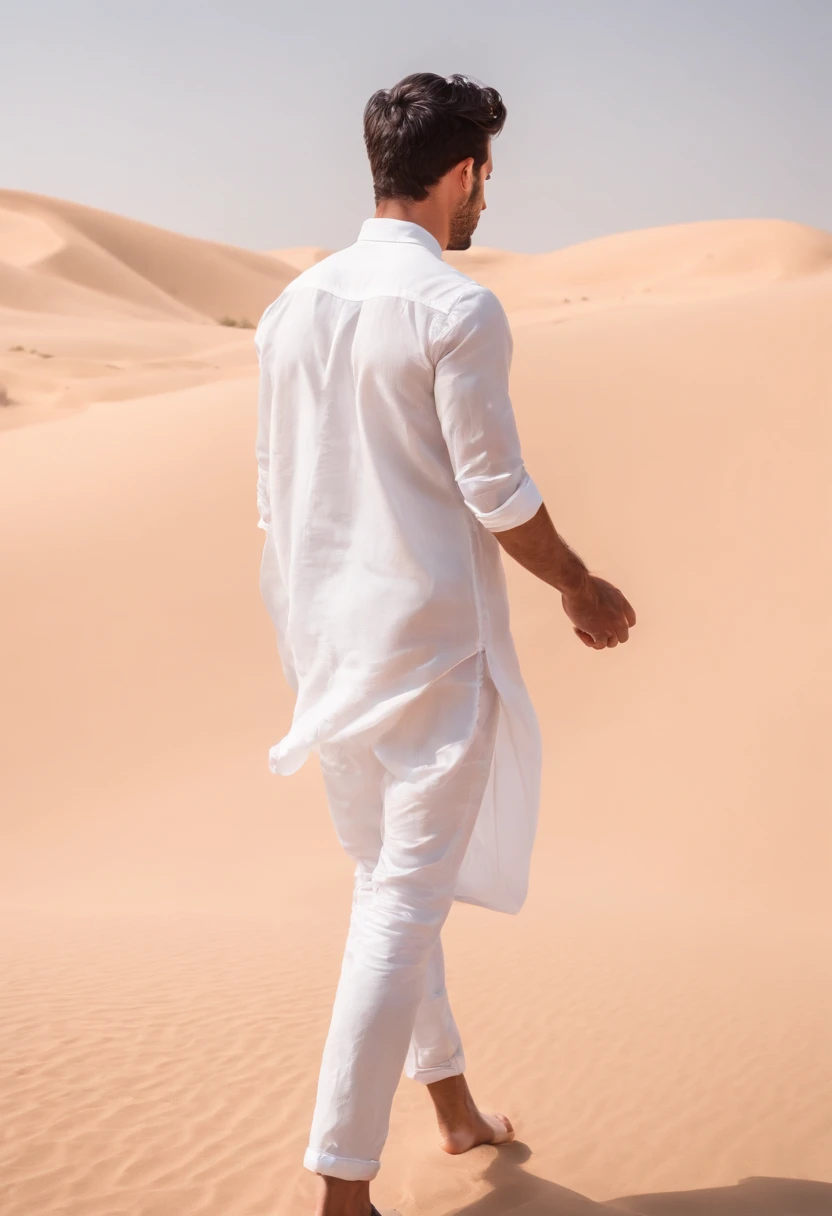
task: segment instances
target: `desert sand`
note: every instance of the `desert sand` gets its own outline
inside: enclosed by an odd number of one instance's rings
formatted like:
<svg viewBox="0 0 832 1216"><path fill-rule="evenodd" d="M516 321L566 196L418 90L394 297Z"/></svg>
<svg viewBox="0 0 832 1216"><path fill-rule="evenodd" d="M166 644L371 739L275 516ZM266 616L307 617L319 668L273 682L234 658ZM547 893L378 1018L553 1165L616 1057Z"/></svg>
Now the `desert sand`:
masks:
<svg viewBox="0 0 832 1216"><path fill-rule="evenodd" d="M653 1216L821 1216L832 1212L832 967L830 963L830 423L832 399L832 235L782 221L704 223L614 236L550 254L522 255L481 248L453 257L503 298L516 334L512 389L527 460L560 530L592 567L624 588L640 617L628 645L598 654L576 640L555 594L515 566L508 569L515 636L545 737L544 798L529 903L516 919L460 905L445 930L450 986L478 1101L513 1117L519 1142L450 1159L439 1152L425 1093L403 1079L375 1202L409 1216L587 1216L607 1210ZM0 466L2 873L0 896L0 1208L5 1216L291 1216L308 1211L314 1181L300 1166L348 912L351 870L333 837L314 761L289 780L268 773L267 748L283 734L292 708L257 585L262 534L256 527L254 441L257 372L249 322L320 249L255 253L172 234L79 205L0 191Z"/></svg>

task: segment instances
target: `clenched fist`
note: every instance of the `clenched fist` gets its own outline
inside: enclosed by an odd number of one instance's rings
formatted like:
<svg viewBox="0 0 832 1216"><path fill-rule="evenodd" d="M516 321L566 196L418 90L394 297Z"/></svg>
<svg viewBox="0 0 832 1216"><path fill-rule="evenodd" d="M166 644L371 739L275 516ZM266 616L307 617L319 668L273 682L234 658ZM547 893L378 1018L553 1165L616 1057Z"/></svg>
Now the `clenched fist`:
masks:
<svg viewBox="0 0 832 1216"><path fill-rule="evenodd" d="M615 586L598 576L588 575L580 591L561 596L564 610L572 622L576 634L585 645L598 650L616 646L620 642L626 642L629 636L629 629L636 624L636 614L629 602Z"/></svg>

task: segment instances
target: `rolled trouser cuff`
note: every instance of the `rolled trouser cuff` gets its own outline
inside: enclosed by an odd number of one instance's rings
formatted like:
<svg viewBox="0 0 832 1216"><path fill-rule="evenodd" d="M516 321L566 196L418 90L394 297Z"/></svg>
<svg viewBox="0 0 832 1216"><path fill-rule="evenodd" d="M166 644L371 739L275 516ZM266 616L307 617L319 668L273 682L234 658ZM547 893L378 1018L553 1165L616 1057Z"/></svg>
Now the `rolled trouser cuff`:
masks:
<svg viewBox="0 0 832 1216"><path fill-rule="evenodd" d="M305 1153L303 1163L305 1168L315 1173L348 1181L371 1180L375 1178L380 1168L380 1162L376 1160L365 1160L344 1158L316 1151L309 1147Z"/></svg>
<svg viewBox="0 0 832 1216"><path fill-rule="evenodd" d="M406 1069L408 1077L424 1085L429 1085L447 1078L460 1075L465 1072L465 1057L461 1046L449 1060L441 1064L424 1068L412 1068L409 1063Z"/></svg>

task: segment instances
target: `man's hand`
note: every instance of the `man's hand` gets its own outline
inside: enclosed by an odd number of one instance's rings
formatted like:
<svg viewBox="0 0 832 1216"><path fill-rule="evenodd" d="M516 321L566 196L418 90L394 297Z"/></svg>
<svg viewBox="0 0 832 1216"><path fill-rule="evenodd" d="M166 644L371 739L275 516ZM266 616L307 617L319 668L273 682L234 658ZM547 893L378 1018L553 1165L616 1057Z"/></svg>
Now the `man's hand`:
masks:
<svg viewBox="0 0 832 1216"><path fill-rule="evenodd" d="M561 592L563 607L581 641L590 648L604 649L628 640L630 628L636 624L636 613L621 592L606 580L589 573L585 565L558 534L544 504L531 519L512 529L495 533L497 540L508 554L526 569Z"/></svg>
<svg viewBox="0 0 832 1216"><path fill-rule="evenodd" d="M614 586L600 577L588 573L580 590L562 595L563 608L573 624L575 633L585 645L598 650L613 647L628 640L629 630L636 622L636 614L624 595Z"/></svg>

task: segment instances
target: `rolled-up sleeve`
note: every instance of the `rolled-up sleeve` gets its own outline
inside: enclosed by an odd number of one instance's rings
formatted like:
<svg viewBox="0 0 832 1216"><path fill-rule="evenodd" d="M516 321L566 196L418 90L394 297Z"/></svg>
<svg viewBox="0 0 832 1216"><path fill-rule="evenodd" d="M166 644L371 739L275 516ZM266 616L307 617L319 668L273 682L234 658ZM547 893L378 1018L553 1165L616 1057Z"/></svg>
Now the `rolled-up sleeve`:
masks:
<svg viewBox="0 0 832 1216"><path fill-rule="evenodd" d="M437 412L455 476L465 504L484 527L493 532L507 531L533 518L542 504L542 497L524 466L508 385L513 346L507 317L494 293L474 283L459 297L449 315L439 323L433 345L435 376L434 390Z"/></svg>

